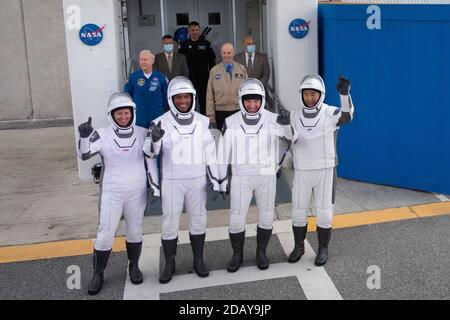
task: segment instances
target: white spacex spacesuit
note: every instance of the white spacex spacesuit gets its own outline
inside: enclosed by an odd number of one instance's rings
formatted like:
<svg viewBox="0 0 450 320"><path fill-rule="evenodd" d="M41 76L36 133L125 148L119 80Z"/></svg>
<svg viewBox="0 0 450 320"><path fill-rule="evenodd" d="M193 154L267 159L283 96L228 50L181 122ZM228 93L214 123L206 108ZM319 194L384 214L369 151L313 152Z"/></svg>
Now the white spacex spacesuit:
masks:
<svg viewBox="0 0 450 320"><path fill-rule="evenodd" d="M138 261L141 251L143 231L143 217L147 202L147 176L157 177L156 160L146 159L142 150L148 130L135 126L135 105L128 93L118 92L111 95L108 104L108 114L109 126L92 131L91 118L79 127L80 136L78 154L82 160L86 160L99 153L103 163L100 182L100 217L94 253L94 268L98 278L90 283L89 294L95 294L100 291L103 278L103 270L106 266L107 261L122 214L125 219L127 228L126 233L126 240L128 256L130 260L130 276L133 283L142 283L142 276L138 268ZM120 126L114 119L113 114L121 109L129 109L132 117L126 127ZM159 188L149 180L153 195L159 196Z"/></svg>
<svg viewBox="0 0 450 320"><path fill-rule="evenodd" d="M292 204L293 208L292 215L294 234L296 245L289 258L290 262L298 261L304 252L304 245L303 241L306 233L308 209L312 193L314 193L318 235L319 239L319 252L316 262L317 266L325 264L327 259L327 249L331 232L336 181L336 171L337 161L336 144L337 134L340 126L352 120L354 108L349 92L349 81L341 76L337 89L340 93L341 109L323 103L325 96L325 85L323 79L318 75L313 74L305 77L301 82L300 91L302 107L297 109L291 116L292 122L298 134L298 139L292 148L294 171L294 178L292 194ZM320 98L314 106L308 106L303 97L304 90L313 90L320 93Z"/></svg>
<svg viewBox="0 0 450 320"><path fill-rule="evenodd" d="M222 131L222 135L219 141L218 156L220 176L228 178L221 185L222 191L226 190L230 192L230 217L229 234L234 253L233 257L228 267L228 271L233 272L237 271L243 259L243 248L245 237L246 216L254 194L259 212L257 232L257 264L260 269L266 269L269 265L265 251L271 235L274 216L277 172L282 158L281 154L287 152L292 140L295 139L295 130L290 124L289 112L285 111L280 116L265 109L265 89L258 79L247 79L241 85L239 91L239 99L240 111L226 118ZM250 113L244 105L247 100L260 101L260 107L256 112Z"/></svg>
<svg viewBox="0 0 450 320"><path fill-rule="evenodd" d="M180 217L184 205L187 212L191 244L194 255L194 268L198 275L203 277L209 275L202 258L207 220L206 210L207 190L208 186L218 192L219 186L215 141L209 129L209 118L195 111L195 100L196 92L191 82L187 78L179 76L171 80L168 87L168 101L170 110L152 122L144 149L147 156L154 158L160 154L161 160L161 197L163 214L162 225L162 243L166 259L166 267L160 276L160 283L169 282L175 269L175 259ZM191 98L191 104L188 111L182 113L173 102L174 96L189 94Z"/></svg>

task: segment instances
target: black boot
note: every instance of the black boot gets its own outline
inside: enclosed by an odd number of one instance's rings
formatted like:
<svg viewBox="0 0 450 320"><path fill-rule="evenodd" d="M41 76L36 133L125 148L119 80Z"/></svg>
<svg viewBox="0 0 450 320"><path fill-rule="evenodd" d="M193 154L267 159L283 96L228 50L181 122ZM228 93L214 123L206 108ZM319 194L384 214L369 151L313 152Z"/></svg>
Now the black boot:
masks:
<svg viewBox="0 0 450 320"><path fill-rule="evenodd" d="M233 233L235 234L229 233L229 235L230 239L233 250L233 255L231 259L227 268L228 272L236 272L239 268L243 261L243 251L245 239L245 231L238 233Z"/></svg>
<svg viewBox="0 0 450 320"><path fill-rule="evenodd" d="M209 271L207 269L203 259L203 250L205 239L205 234L197 235L191 235L190 233L190 240L192 248L193 254L193 261L194 259L193 267L199 277L206 277L209 275Z"/></svg>
<svg viewBox="0 0 450 320"><path fill-rule="evenodd" d="M268 268L269 266L269 261L266 255L266 249L272 233L272 229L268 230L267 229L263 229L258 226L257 229L257 250L256 255L257 265L259 269L264 270Z"/></svg>
<svg viewBox="0 0 450 320"><path fill-rule="evenodd" d="M299 261L300 259L303 255L305 251L304 242L306 235L307 230L307 226L301 227L292 226L294 235L295 245L293 250L289 256L288 261L292 263Z"/></svg>
<svg viewBox="0 0 450 320"><path fill-rule="evenodd" d="M166 283L170 281L172 277L172 276L175 272L175 259L177 248L177 244L178 238L175 239L169 240L162 240L161 239L163 248L166 261L165 266L165 267L160 275L159 282L162 283Z"/></svg>
<svg viewBox="0 0 450 320"><path fill-rule="evenodd" d="M105 251L94 250L93 258L94 272L93 276L90 282L88 288L88 295L95 295L99 293L102 287L104 275L103 273L108 261L110 254L111 250Z"/></svg>
<svg viewBox="0 0 450 320"><path fill-rule="evenodd" d="M143 277L141 272L139 269L138 263L141 252L142 246L142 242L136 243L132 243L126 242L127 253L129 262L129 273L130 279L133 284L141 284L143 281Z"/></svg>
<svg viewBox="0 0 450 320"><path fill-rule="evenodd" d="M318 266L324 266L328 259L328 246L331 235L331 228L325 229L326 228L317 227L318 240L319 244L318 252L315 261L315 265Z"/></svg>

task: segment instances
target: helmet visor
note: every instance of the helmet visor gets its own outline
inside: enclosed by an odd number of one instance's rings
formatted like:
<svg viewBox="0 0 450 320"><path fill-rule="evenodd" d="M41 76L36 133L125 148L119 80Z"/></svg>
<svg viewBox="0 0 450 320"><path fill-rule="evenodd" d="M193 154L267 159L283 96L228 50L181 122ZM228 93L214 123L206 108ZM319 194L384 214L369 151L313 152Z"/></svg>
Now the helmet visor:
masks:
<svg viewBox="0 0 450 320"><path fill-rule="evenodd" d="M189 113L191 110L193 106L193 94L191 93L181 93L176 95L172 96L172 101L174 105L178 112L183 113Z"/></svg>
<svg viewBox="0 0 450 320"><path fill-rule="evenodd" d="M250 94L242 96L242 106L243 104L245 110L250 114L256 114L260 110L262 103L262 99L261 95L255 94Z"/></svg>
<svg viewBox="0 0 450 320"><path fill-rule="evenodd" d="M111 117L117 126L121 128L127 128L131 126L133 122L134 118L134 111L133 107L129 106L130 107L120 107L115 109L111 111Z"/></svg>

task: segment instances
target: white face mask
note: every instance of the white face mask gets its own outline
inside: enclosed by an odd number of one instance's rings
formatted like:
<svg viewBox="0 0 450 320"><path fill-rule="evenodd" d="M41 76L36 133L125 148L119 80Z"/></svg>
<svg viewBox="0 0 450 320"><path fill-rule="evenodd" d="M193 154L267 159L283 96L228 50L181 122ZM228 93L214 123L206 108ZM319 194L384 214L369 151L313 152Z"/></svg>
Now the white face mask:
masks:
<svg viewBox="0 0 450 320"><path fill-rule="evenodd" d="M254 45L248 45L247 48L247 53L252 54L256 51L256 46Z"/></svg>
<svg viewBox="0 0 450 320"><path fill-rule="evenodd" d="M166 53L170 53L173 52L174 48L174 45L172 44L164 44L163 48Z"/></svg>

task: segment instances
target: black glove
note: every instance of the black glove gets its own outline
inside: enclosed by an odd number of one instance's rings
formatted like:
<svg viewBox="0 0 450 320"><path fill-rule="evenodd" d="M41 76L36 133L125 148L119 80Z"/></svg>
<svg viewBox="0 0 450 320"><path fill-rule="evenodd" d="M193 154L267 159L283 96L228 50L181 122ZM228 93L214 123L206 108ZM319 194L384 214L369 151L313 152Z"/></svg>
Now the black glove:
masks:
<svg viewBox="0 0 450 320"><path fill-rule="evenodd" d="M93 131L92 124L91 126L92 119L93 118L89 117L87 122L85 122L79 125L78 129L80 137L83 138L88 138L91 134Z"/></svg>
<svg viewBox="0 0 450 320"><path fill-rule="evenodd" d="M160 120L156 126L154 123L155 122L152 122L149 129L151 132L151 137L153 142L155 143L159 141L164 135L165 134L165 130L161 129L161 122Z"/></svg>
<svg viewBox="0 0 450 320"><path fill-rule="evenodd" d="M339 80L337 86L337 91L342 95L347 95L349 94L350 84L350 80L346 79L344 76L340 75Z"/></svg>
<svg viewBox="0 0 450 320"><path fill-rule="evenodd" d="M290 113L289 111L285 109L281 109L279 114L277 118L277 123L281 125L289 125L290 123Z"/></svg>

